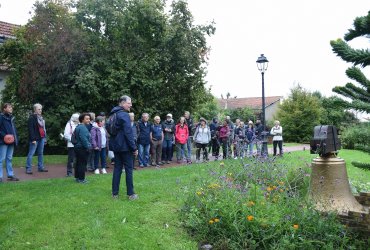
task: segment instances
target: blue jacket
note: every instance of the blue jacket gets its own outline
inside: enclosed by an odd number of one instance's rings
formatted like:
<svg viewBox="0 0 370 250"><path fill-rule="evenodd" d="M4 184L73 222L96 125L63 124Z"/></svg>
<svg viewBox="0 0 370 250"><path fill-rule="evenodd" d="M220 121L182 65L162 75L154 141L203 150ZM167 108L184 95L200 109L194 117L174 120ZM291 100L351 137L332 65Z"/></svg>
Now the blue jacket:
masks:
<svg viewBox="0 0 370 250"><path fill-rule="evenodd" d="M163 137L163 132L162 125L160 124L152 124L151 127L152 138L155 140L159 141L163 140L162 135Z"/></svg>
<svg viewBox="0 0 370 250"><path fill-rule="evenodd" d="M250 128L249 125L246 129L246 136L248 140L248 141L252 141L256 138L255 134L255 130L254 126L253 128Z"/></svg>
<svg viewBox="0 0 370 250"><path fill-rule="evenodd" d="M109 144L109 150L113 151L114 152L133 152L137 150L133 134L131 125L131 121L129 115L122 107L118 106L115 106L110 113L110 115L111 115L117 112L116 125L118 132L116 136L114 136L110 137Z"/></svg>
<svg viewBox="0 0 370 250"><path fill-rule="evenodd" d="M18 143L17 133L14 122L14 118L12 115L0 113L0 145L4 145L4 138L6 134L10 134L14 135L15 139L14 144L17 145Z"/></svg>
<svg viewBox="0 0 370 250"><path fill-rule="evenodd" d="M141 119L138 123L138 144L145 145L151 144L150 143L150 139L151 123L148 121L145 126L144 122Z"/></svg>
<svg viewBox="0 0 370 250"><path fill-rule="evenodd" d="M77 144L74 145L74 148L79 148L90 149L92 148L90 134L88 130L87 126L83 125L84 124L79 124L76 128L74 132L76 135L77 140Z"/></svg>

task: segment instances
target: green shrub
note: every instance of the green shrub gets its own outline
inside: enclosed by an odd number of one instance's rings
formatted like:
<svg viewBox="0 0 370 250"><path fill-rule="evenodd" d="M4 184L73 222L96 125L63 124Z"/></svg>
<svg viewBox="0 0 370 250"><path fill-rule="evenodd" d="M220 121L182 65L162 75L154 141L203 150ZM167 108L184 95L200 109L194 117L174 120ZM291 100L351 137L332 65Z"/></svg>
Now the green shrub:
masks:
<svg viewBox="0 0 370 250"><path fill-rule="evenodd" d="M198 178L184 188L184 204L181 211L182 222L192 236L202 244L210 243L215 249L320 249L324 248L333 249L340 249L346 246L360 244L346 230L338 221L335 214L322 215L313 208L307 198L310 172L308 167L297 168L293 166L288 166L280 163L273 158L267 159L252 159L238 163L231 161L221 162L219 166L211 169L208 177L203 179Z"/></svg>
<svg viewBox="0 0 370 250"><path fill-rule="evenodd" d="M341 136L341 140L343 147L343 148L350 149L354 149L357 147L355 146L362 147L367 146L368 148L370 141L370 123L366 122L358 125L357 126L349 127L347 129L343 131Z"/></svg>

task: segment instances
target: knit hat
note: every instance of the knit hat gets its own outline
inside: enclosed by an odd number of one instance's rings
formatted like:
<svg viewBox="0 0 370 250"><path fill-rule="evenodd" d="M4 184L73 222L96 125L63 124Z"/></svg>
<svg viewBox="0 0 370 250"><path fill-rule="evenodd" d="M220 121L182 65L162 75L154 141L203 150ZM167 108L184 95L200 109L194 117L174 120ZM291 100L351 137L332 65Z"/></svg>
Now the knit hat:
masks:
<svg viewBox="0 0 370 250"><path fill-rule="evenodd" d="M172 114L169 113L169 115L168 113L166 117L171 117L172 119Z"/></svg>

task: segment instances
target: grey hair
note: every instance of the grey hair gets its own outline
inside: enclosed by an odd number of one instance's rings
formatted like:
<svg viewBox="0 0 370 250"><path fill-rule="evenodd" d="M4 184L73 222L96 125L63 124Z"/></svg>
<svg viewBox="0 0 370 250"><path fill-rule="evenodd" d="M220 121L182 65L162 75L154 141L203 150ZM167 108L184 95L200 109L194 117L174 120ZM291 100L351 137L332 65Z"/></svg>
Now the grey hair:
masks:
<svg viewBox="0 0 370 250"><path fill-rule="evenodd" d="M128 115L134 117L134 113L132 112L131 112L127 114L130 114Z"/></svg>
<svg viewBox="0 0 370 250"><path fill-rule="evenodd" d="M105 119L101 116L97 116L95 120L96 123L103 122L104 120Z"/></svg>
<svg viewBox="0 0 370 250"><path fill-rule="evenodd" d="M39 103L37 103L33 105L34 112L36 109L37 108L41 108L42 110L42 105Z"/></svg>
<svg viewBox="0 0 370 250"><path fill-rule="evenodd" d="M119 98L119 103L126 102L131 100L131 97L127 96L128 95L124 95Z"/></svg>
<svg viewBox="0 0 370 250"><path fill-rule="evenodd" d="M148 113L144 113L143 112L142 117L147 116L149 117L149 114Z"/></svg>

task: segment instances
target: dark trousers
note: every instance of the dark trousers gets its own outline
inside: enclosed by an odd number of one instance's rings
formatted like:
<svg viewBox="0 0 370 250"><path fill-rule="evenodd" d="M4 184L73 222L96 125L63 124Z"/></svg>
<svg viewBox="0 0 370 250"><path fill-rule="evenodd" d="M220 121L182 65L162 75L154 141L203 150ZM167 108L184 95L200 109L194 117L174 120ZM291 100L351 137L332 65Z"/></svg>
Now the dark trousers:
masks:
<svg viewBox="0 0 370 250"><path fill-rule="evenodd" d="M221 139L221 144L223 152L223 159L229 158L231 155L230 148L231 148L229 143L229 139L227 138L223 138L225 139Z"/></svg>
<svg viewBox="0 0 370 250"><path fill-rule="evenodd" d="M217 138L213 138L211 141L212 145L212 155L216 157L217 159L219 155L220 145L219 140Z"/></svg>
<svg viewBox="0 0 370 250"><path fill-rule="evenodd" d="M68 147L68 152L67 169L67 174L72 174L73 170L73 163L75 159L75 151L74 147Z"/></svg>
<svg viewBox="0 0 370 250"><path fill-rule="evenodd" d="M102 168L106 168L106 148L102 148L101 150L94 150L94 169L98 169L99 167L99 159L100 157L101 167Z"/></svg>
<svg viewBox="0 0 370 250"><path fill-rule="evenodd" d="M114 152L115 158L115 162L113 174L112 185L112 195L118 195L122 171L123 167L125 168L126 181L127 195L133 195L134 193L133 178L133 153L131 152Z"/></svg>
<svg viewBox="0 0 370 250"><path fill-rule="evenodd" d="M207 149L208 144L206 144L196 143L196 148L197 146L196 153L196 160L200 160L200 153L202 149L203 151L203 160L208 160L208 147Z"/></svg>
<svg viewBox="0 0 370 250"><path fill-rule="evenodd" d="M165 161L170 161L172 160L173 152L173 143L172 139L169 140L165 139L164 141L163 139L162 150L162 160Z"/></svg>
<svg viewBox="0 0 370 250"><path fill-rule="evenodd" d="M276 156L277 150L277 144L279 147L279 154L281 155L283 154L282 145L283 141L281 140L279 141L273 141L273 155Z"/></svg>
<svg viewBox="0 0 370 250"><path fill-rule="evenodd" d="M85 178L85 174L87 163L88 155L89 151L83 148L75 148L76 161L75 172L75 178L79 180L84 180Z"/></svg>
<svg viewBox="0 0 370 250"><path fill-rule="evenodd" d="M87 164L87 168L90 170L93 170L94 168L94 150L92 150L88 152Z"/></svg>

